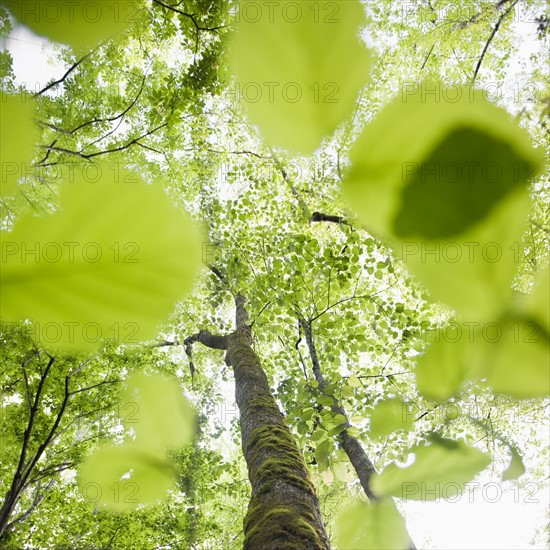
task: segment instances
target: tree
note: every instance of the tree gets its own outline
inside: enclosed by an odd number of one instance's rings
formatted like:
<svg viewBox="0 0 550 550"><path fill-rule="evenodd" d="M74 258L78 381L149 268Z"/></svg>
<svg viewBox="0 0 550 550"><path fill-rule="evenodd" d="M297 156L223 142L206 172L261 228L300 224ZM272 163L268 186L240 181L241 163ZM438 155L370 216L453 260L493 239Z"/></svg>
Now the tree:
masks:
<svg viewBox="0 0 550 550"><path fill-rule="evenodd" d="M138 249L142 266L154 276L145 283L127 270L126 288L141 292L132 300L127 296L119 327L138 325L140 346L128 329L114 334L113 352L101 350L99 366L77 390L66 384L70 369L52 382L62 403L76 391L104 382L112 359L119 379L146 363L150 372L174 372L199 409L219 405L220 352L198 351L183 374L181 347L191 356L190 344L197 342L225 351L235 377L243 450L251 483L250 504L244 527L245 548L291 545L326 548L334 525L325 526L309 476L316 478L320 496L335 477L351 482L348 457L372 505L348 513L371 527L363 533L346 528L340 546L403 547L409 543L402 521L391 504L391 496L423 499L418 492L403 493L406 483L468 482L488 461L473 445L476 437L489 437L510 454L516 476L522 459L514 440L482 418L433 414L475 391L484 405L495 399L491 387L520 398L545 395L542 337L548 330L543 311L530 304L517 306L503 296L485 300L491 316L457 317L459 323L492 322L507 330L507 323L527 323L539 340L530 345L498 347L484 371L476 354L484 352L482 325L473 346L432 344L424 355L428 333L442 334L452 313L432 302L408 272L415 271L437 297L439 281L398 251L399 246L422 246L425 241L408 240L380 215L386 203L358 220L350 210L368 211L371 203L354 194L353 182L377 182L371 159L389 158L383 173L393 190L386 198L417 206L418 217L403 217L400 228L427 231L421 222L439 219L422 209L430 194L410 195L397 174L403 162L436 162L452 149L460 162L477 162L476 151L464 144L471 138L496 151L495 162L513 153L519 163L539 161L512 126L480 101L478 115L488 122L476 135L452 131L423 158L405 147L413 140L381 110L398 88L410 95L426 91L418 81L427 68L442 90L463 72L479 86L486 66L500 77L505 66L496 54L511 43L509 28L516 3L477 3L467 17L454 18L446 2L396 22L395 4L384 20L378 6L367 5L370 29L379 50L395 34L400 48L372 68L371 79L355 105L361 79L347 79L345 73L360 74L368 62L359 43L351 44L358 21L359 3L342 13L340 58L353 58L359 69L324 67L312 73L313 63L298 66L297 76L287 70L278 40L312 60L331 43L323 39L322 25L280 24L274 38L242 11L231 63L241 88L226 73L224 31L235 14L211 2L185 2L185 6L155 1L142 12L128 32L92 51L59 49L68 72L37 94L41 150L33 171L20 185L3 190L4 222L12 241L20 246L54 224L20 230L26 203L43 213L76 206L84 219L91 204L102 213L101 202L120 206L130 196L148 216L165 251L155 257L140 232L120 233L119 244L137 243L140 247L111 250L126 259ZM134 512L120 529L104 511L96 519L86 507L90 494L70 500L78 505L77 518L61 514L81 531L64 544L115 545L134 538L137 524L148 526L138 540L150 545L183 540L190 548L239 544L239 535L226 517L210 524L206 513L213 502L196 504L198 492L208 492L221 476L238 474L238 459L213 466L224 453L205 451L220 427L201 424L200 441L171 458L180 478L179 490L152 513ZM182 300L160 340L148 323L163 322L167 309L181 294L185 273L182 251L193 237L151 193L139 201L138 183L114 192L120 162L152 182L162 182L175 202L201 221L207 236L202 255L213 268L196 281L192 295ZM25 530L38 506L49 511L71 481L60 477L59 465L72 469L82 455L37 472L34 497L13 460L17 450L15 439L6 461L14 466L3 519L15 526L10 541L38 542L38 535ZM264 89L263 101L247 106L251 120L259 123L267 141L248 125L230 100L243 92L247 77L267 82L302 82L303 75L340 84L339 104L322 101L334 88L313 87L313 102L298 110L269 98L278 88ZM101 158L111 179L94 195L81 187L70 202L56 195L76 166L83 174ZM530 233L532 266L544 269L547 172L540 178L533 221L543 228ZM51 344L70 344L68 337L52 342L34 325L47 376L59 361L80 365L89 358L70 348L70 360ZM403 484L392 485L392 459L403 458L411 448L426 467L443 464L430 478L409 467ZM15 408L33 432L37 407L14 402L23 394L24 379L6 379L8 409ZM486 280L464 270L472 296L508 288L511 281L493 269ZM148 481L170 466L152 442L122 413L121 424L150 441L146 451L163 465L138 479L142 498ZM509 352L531 356L531 379L504 361ZM100 429L122 449L131 448L114 433L117 423L110 416L97 418ZM399 121L423 111L426 130L437 107L422 103L400 112ZM17 314L49 320L53 310L61 327L64 312L48 303L40 309ZM460 310L461 301L477 307L479 300L460 295L451 276L446 297ZM121 291L98 293L93 300L110 308L121 307ZM495 188L482 209L490 237L494 221L486 210L501 208ZM309 14L334 30L329 2ZM39 422L38 450L52 441L46 420ZM448 219L436 223L436 243L447 245ZM479 221L457 209L454 231ZM323 138L321 149L315 156L295 155L275 145L310 151ZM487 138L492 127L502 127L502 150ZM511 217L521 219L519 180L516 199L510 201ZM11 372L26 371L25 355L10 359ZM6 288L18 279L14 264L7 262ZM299 120L307 112L312 124L296 124L289 133L279 127ZM107 539L89 533L95 524L109 526ZM448 70L439 61L452 52L460 61ZM125 226L134 231L136 212L126 208ZM37 288L31 279L22 297L38 299ZM101 330L111 327L109 314L95 316ZM466 38L478 35L481 23L487 35L479 46ZM40 402L42 378L34 373L35 401ZM474 434L455 439L464 425L475 426ZM252 52L266 62L259 68L245 57ZM183 497L190 513L172 513ZM14 513L14 494L29 505ZM180 58L176 64L162 53L171 47ZM344 179L350 201L344 202L338 193ZM360 126L375 113L377 121L362 132ZM113 398L98 385L99 403ZM371 456L387 467L377 476ZM529 271L518 284L525 289L534 275ZM246 296L252 326L247 324L242 294ZM74 417L85 414L89 402L79 404ZM383 147L382 130L390 137L393 147ZM489 378L474 390L470 378ZM227 311L237 309L236 331ZM355 117L328 136L355 109ZM100 499L121 507L116 495ZM459 456L465 473L461 478L455 464ZM188 464L204 466L195 476ZM158 283L164 271L176 276ZM97 477L100 487L109 487L109 480ZM280 529L287 517L293 530ZM444 121L452 110L438 110ZM528 116L539 116L539 103ZM27 453L23 435L20 457ZM121 490L130 486L120 476ZM97 188L89 176L86 187ZM103 209L104 222L113 218ZM511 405L499 398L504 411ZM103 251L114 244L105 239ZM42 404L47 417L51 404Z"/></svg>
<svg viewBox="0 0 550 550"><path fill-rule="evenodd" d="M244 524L244 548L289 548L296 547L321 549L329 547L315 492L310 480L305 463L274 399L265 373L251 345L252 339L244 297L239 294L235 296L236 330L228 336L214 336L204 331L192 337L209 347L226 350L226 363L232 367L235 376L236 398L239 409L243 453L247 464L252 490L252 495Z"/></svg>

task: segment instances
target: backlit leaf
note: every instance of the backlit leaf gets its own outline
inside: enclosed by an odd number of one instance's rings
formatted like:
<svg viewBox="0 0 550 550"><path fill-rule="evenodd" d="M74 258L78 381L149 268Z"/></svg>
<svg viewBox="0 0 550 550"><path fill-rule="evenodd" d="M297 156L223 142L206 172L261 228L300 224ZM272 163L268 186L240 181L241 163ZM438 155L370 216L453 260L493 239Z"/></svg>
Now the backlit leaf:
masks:
<svg viewBox="0 0 550 550"><path fill-rule="evenodd" d="M387 399L377 403L370 417L370 432L373 438L379 438L388 435L393 432L400 429L409 430L413 423L413 417L409 414L405 405L401 400L397 398Z"/></svg>
<svg viewBox="0 0 550 550"><path fill-rule="evenodd" d="M30 171L30 163L37 138L37 134L34 119L34 104L29 98L22 94L10 95L0 92L0 154L1 164L0 195L5 195L13 192L19 178Z"/></svg>
<svg viewBox="0 0 550 550"><path fill-rule="evenodd" d="M408 547L409 541L404 520L399 513L393 501L388 499L373 503L362 501L357 501L346 507L338 515L336 521L336 540L338 548L364 550L404 550Z"/></svg>
<svg viewBox="0 0 550 550"><path fill-rule="evenodd" d="M194 430L194 413L186 398L182 394L181 388L177 382L160 376L149 376L142 373L132 373L127 382L127 389L122 403L135 405L135 413L126 417L125 424L134 430L138 442L142 445L159 449L180 447L191 440ZM131 410L127 405L124 410Z"/></svg>
<svg viewBox="0 0 550 550"><path fill-rule="evenodd" d="M415 456L415 462L406 468L402 468L393 463L388 466L380 473L373 476L372 485L374 492L382 496L393 496L404 499L427 501L450 497L461 493L464 489L464 484L470 481L490 463L491 458L477 449L466 446L463 442L440 439L436 442L413 447L411 451Z"/></svg>
<svg viewBox="0 0 550 550"><path fill-rule="evenodd" d="M456 98L451 101L436 94L425 94L426 82L414 93L403 92L368 126L351 153L352 169L344 185L344 192L355 210L369 227L394 239L396 249L408 266L428 287L432 296L449 304L468 318L492 318L510 294L511 281L516 269L528 202L526 183L541 170L543 156L533 149L526 133L514 123L506 112L487 101L482 92L466 87L456 87Z"/></svg>
<svg viewBox="0 0 550 550"><path fill-rule="evenodd" d="M322 138L333 131L352 111L361 86L365 84L369 63L369 54L359 36L364 11L359 1L333 2L322 0L294 2L286 0L271 5L245 0L239 3L238 23L230 48L231 64L237 79L234 96L244 105L253 123L259 125L266 138L273 145L289 148L302 152L311 152L319 145Z"/></svg>
<svg viewBox="0 0 550 550"><path fill-rule="evenodd" d="M119 0L111 2L91 2L83 0L73 0L69 2L52 2L48 0L4 0L3 2L18 20L29 27L38 34L46 36L51 40L65 43L77 48L91 48L101 41L112 37L126 28L130 23L135 22L143 6L141 0Z"/></svg>
<svg viewBox="0 0 550 550"><path fill-rule="evenodd" d="M169 489L175 488L175 473L172 467L161 454L155 454L149 449L134 443L119 445L109 444L102 446L83 462L79 470L79 486L83 497L93 505L105 505L114 511L123 511L133 509L140 505L154 504L158 500L163 498Z"/></svg>
<svg viewBox="0 0 550 550"><path fill-rule="evenodd" d="M184 214L178 211L161 189L146 185L136 177L133 182L123 182L125 172L117 173L100 165L98 181L83 177L63 186L60 201L62 210L52 216L39 217L28 215L18 221L11 233L2 233L1 298L0 313L4 322L28 318L34 320L34 340L47 347L70 349L84 349L93 347L103 339L112 339L121 343L134 343L153 337L160 323L165 321L176 303L190 288L200 260L200 237Z"/></svg>

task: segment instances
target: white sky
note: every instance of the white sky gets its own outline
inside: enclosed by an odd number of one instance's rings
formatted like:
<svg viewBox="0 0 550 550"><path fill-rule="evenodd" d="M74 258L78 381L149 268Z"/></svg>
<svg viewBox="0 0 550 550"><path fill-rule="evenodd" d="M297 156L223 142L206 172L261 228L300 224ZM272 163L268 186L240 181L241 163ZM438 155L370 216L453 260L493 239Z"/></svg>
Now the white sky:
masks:
<svg viewBox="0 0 550 550"><path fill-rule="evenodd" d="M35 34L23 25L16 25L8 37L1 39L0 43L3 49L9 49L13 58L13 67L17 84L25 84L27 89L37 93L53 78L60 78L66 70L61 66L56 66L47 60L54 51L49 40Z"/></svg>
<svg viewBox="0 0 550 550"><path fill-rule="evenodd" d="M550 503L550 495L548 483L519 490L517 482L508 482L501 485L502 495L498 491L497 483L487 475L477 482L482 487L487 484L485 492L480 488L464 494L458 502L408 502L402 507L412 537L418 548L431 548L439 550L502 550L547 549L548 533L538 536L536 545L530 545L537 529L542 530L547 526ZM24 83L29 90L39 91L53 78L60 78L67 68L56 66L48 60L52 52L51 43L18 24L8 36L1 41L1 46L10 50L14 61L13 65L17 83ZM530 24L524 29L529 46L533 46L532 37L534 25ZM547 427L543 426L541 432L542 441ZM531 47L523 49L525 55Z"/></svg>

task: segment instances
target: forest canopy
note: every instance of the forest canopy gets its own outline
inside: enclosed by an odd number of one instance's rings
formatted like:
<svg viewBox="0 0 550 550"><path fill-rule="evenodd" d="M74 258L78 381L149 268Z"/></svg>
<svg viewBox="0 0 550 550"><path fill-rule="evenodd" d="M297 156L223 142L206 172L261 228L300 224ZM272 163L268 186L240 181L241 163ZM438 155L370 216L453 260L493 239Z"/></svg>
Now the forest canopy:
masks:
<svg viewBox="0 0 550 550"><path fill-rule="evenodd" d="M0 5L1 150L0 393L0 546L7 548L371 549L547 547L548 531L550 348L549 246L550 242L550 141L549 8L536 0L407 1L106 0L100 1L1 0ZM21 78L17 42L23 31L46 45L37 60L51 62L51 79L36 86ZM507 499L516 518L529 518L528 527L493 523L487 511ZM467 503L480 517L483 534L459 524Z"/></svg>

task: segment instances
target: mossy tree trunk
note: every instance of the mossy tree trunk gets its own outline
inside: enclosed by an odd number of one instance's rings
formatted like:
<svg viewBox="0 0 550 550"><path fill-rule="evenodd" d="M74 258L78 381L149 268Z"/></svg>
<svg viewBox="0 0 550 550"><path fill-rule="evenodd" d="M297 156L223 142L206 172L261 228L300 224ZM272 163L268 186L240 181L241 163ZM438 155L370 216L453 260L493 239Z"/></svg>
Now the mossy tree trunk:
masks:
<svg viewBox="0 0 550 550"><path fill-rule="evenodd" d="M239 410L243 452L247 464L252 493L244 524L244 550L328 550L330 546L319 508L319 503L302 455L271 392L266 375L257 356L252 348L251 332L243 297L237 294L236 299L236 331L225 337L214 336L204 331L191 338L208 346L226 350L226 363L232 367L235 377L236 399Z"/></svg>

